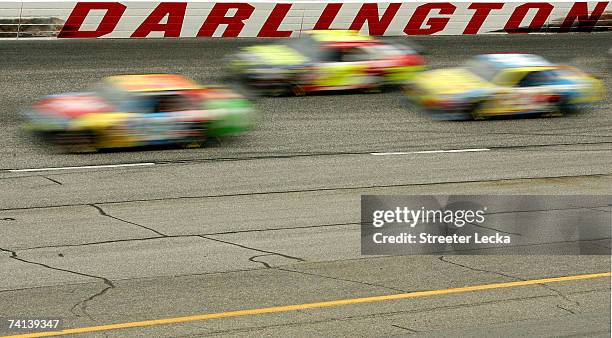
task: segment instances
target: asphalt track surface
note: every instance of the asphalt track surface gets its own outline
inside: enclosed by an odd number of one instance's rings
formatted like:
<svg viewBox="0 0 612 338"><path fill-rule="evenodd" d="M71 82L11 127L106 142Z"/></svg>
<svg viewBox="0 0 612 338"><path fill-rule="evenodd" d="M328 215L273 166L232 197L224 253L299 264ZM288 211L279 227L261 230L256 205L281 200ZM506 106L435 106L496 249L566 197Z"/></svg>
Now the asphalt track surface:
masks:
<svg viewBox="0 0 612 338"><path fill-rule="evenodd" d="M167 149L79 155L59 155L21 132L18 111L41 95L80 90L107 74L173 72L186 74L202 82L220 82L224 56L254 40L37 41L1 41L0 46L1 109L0 160L0 317L23 318L62 317L66 329L182 317L168 324L89 332L82 336L118 337L235 336L397 336L412 335L445 336L610 336L610 277L535 283L446 294L449 289L610 271L610 256L447 256L367 257L359 254L359 197L363 194L610 194L612 179L612 113L610 98L579 115L564 118L455 122L432 121L406 107L399 92L256 99L262 117L255 132L201 149ZM437 37L416 40L429 50L428 61L432 67L454 66L476 53L516 51L538 53L556 61L573 64L600 75L611 89L612 75L606 54L612 43L611 33L593 34ZM315 308L302 307L274 313L257 310L247 316L208 319L191 316L423 291L438 290L426 296ZM9 170L150 162L144 166L14 172ZM412 153L419 151L485 148L489 151L450 153ZM403 155L373 156L371 152L409 152ZM1 327L0 334L17 333Z"/></svg>

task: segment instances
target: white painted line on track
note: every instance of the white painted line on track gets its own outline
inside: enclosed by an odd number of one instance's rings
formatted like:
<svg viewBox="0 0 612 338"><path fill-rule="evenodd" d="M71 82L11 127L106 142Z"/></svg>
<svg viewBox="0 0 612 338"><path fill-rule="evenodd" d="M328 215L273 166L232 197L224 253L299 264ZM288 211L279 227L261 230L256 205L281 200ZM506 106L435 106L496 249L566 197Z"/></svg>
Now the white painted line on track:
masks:
<svg viewBox="0 0 612 338"><path fill-rule="evenodd" d="M31 172L54 171L68 170L91 169L131 167L150 166L156 165L156 163L150 162L144 162L142 163L112 164L108 165L75 166L63 167L32 168L22 169L9 169L8 172L18 173L23 172ZM381 156L388 155L397 155L420 154L450 153L476 152L489 151L492 149L484 148L476 148L472 149L465 149L443 150L416 151L412 152L372 152L371 155Z"/></svg>
<svg viewBox="0 0 612 338"><path fill-rule="evenodd" d="M82 166L60 167L39 168L19 169L15 169L7 170L10 172L27 172L50 171L70 170L87 169L112 168L130 167L145 166L151 166L156 164L151 162L147 162L145 163L136 163L122 164L102 165Z"/></svg>
<svg viewBox="0 0 612 338"><path fill-rule="evenodd" d="M369 154L379 156L395 155L399 155L420 154L424 154L447 153L453 153L474 152L478 152L489 151L492 149L484 148L476 148L472 149L465 149L443 150L431 150L425 151L403 152L374 152Z"/></svg>

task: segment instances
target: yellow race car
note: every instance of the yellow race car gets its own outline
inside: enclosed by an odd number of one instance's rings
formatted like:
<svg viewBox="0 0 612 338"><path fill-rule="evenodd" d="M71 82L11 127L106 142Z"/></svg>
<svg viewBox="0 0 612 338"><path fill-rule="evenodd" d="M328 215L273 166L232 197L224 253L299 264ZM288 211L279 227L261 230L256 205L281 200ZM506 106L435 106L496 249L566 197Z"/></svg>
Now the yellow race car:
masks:
<svg viewBox="0 0 612 338"><path fill-rule="evenodd" d="M404 91L409 100L437 119L455 120L480 119L498 116L538 114L548 116L558 116L574 111L580 107L601 100L604 92L603 83L598 79L573 67L554 64L539 56L528 54L486 54L476 56L467 62L464 67L426 71L421 73L404 86Z"/></svg>
<svg viewBox="0 0 612 338"><path fill-rule="evenodd" d="M377 90L386 85L403 83L417 72L425 69L424 58L417 52L418 46L408 46L406 42L400 43L379 40L350 30L315 30L303 32L300 38L292 39L287 42L252 46L244 48L229 60L230 73L259 92L268 95L290 94L301 95L311 92L349 90Z"/></svg>

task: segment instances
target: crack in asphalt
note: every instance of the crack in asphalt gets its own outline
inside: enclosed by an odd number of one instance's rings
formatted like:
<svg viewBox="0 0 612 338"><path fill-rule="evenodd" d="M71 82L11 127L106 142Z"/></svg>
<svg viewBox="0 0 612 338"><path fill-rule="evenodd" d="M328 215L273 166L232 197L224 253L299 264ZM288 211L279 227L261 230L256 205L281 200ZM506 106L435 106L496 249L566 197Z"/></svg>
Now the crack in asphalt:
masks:
<svg viewBox="0 0 612 338"><path fill-rule="evenodd" d="M412 333L419 333L422 331L419 331L405 327L394 324L391 324L391 326L404 330L408 331Z"/></svg>
<svg viewBox="0 0 612 338"><path fill-rule="evenodd" d="M544 209L539 209L517 210L510 210L506 211L488 212L482 214L486 216L495 215L511 214L518 213L532 213L543 212L558 211L581 210L591 210L603 211L598 209L591 209L596 208L610 207L610 204L601 204L603 205L589 206L570 206L557 208L557 207L550 208Z"/></svg>
<svg viewBox="0 0 612 338"><path fill-rule="evenodd" d="M178 235L174 236L158 236L138 238L134 238L120 239L101 241L93 242L89 242L74 244L68 244L46 245L41 246L27 247L19 248L18 251L22 251L42 249L55 248L81 247L95 245L108 244L126 242L139 241L156 240L154 239L172 238L193 237L197 235Z"/></svg>
<svg viewBox="0 0 612 338"><path fill-rule="evenodd" d="M567 312L568 312L573 315L576 314L575 312L562 306L557 304L556 307Z"/></svg>
<svg viewBox="0 0 612 338"><path fill-rule="evenodd" d="M125 220L109 214L101 207L94 203L95 204L87 204L94 208L98 211L100 215L123 222L127 224L135 225L135 226L148 230L157 234L160 236L164 237L168 237L169 236L156 230L152 228L132 222Z"/></svg>
<svg viewBox="0 0 612 338"><path fill-rule="evenodd" d="M608 249L612 249L612 247L608 245L603 245L605 244L595 242L591 242L591 244L597 246L602 247ZM611 240L610 242L610 238L607 238L607 239L609 243L612 242Z"/></svg>
<svg viewBox="0 0 612 338"><path fill-rule="evenodd" d="M75 314L75 316L80 317L79 313L76 312L77 308L80 308L82 314L86 316L90 320L96 322L93 316L90 315L87 311L87 307L91 301L97 298L102 296L106 293L111 289L115 288L114 284L108 279L104 278L104 282L106 285L106 287L89 297L75 304L70 310L71 313Z"/></svg>
<svg viewBox="0 0 612 338"><path fill-rule="evenodd" d="M50 177L41 175L40 177L41 177L50 181L54 183L59 185L63 185L64 184L59 181L51 178Z"/></svg>
<svg viewBox="0 0 612 338"><path fill-rule="evenodd" d="M255 248L240 244L215 238L210 237L203 235L195 235L198 237L227 244L237 246L242 248L260 252L265 254L276 255L289 259L291 259L296 260L301 262L305 262L305 259L300 258L295 256L291 256L286 254ZM259 255L260 257L263 255Z"/></svg>
<svg viewBox="0 0 612 338"><path fill-rule="evenodd" d="M355 222L353 223L340 223L317 225L293 227L283 227L264 229L251 229L231 231L210 233L198 234L170 235L164 235L148 237L119 239L73 244L60 244L36 246L19 248L19 251L51 248L72 247L76 247L93 245L135 241L143 241L167 238L186 238L191 237L212 236L236 234L256 232L261 232L285 230L306 229L328 227L337 227L351 225L360 225L360 222ZM129 222L130 225L135 223Z"/></svg>
<svg viewBox="0 0 612 338"><path fill-rule="evenodd" d="M511 235L522 236L520 233L515 233L497 229L492 227L488 227L481 224L470 222L466 222L466 223L474 226L477 227L498 232Z"/></svg>
<svg viewBox="0 0 612 338"><path fill-rule="evenodd" d="M352 225L361 225L361 222L348 222L346 223L334 223L324 224L310 225L291 227L279 227L273 228L255 229L251 229L228 231L211 233L199 234L200 235L208 236L221 235L238 234L242 233L261 232L274 231L283 230L306 229L318 228L331 227L345 226Z"/></svg>
<svg viewBox="0 0 612 338"><path fill-rule="evenodd" d="M253 256L248 259L249 261L262 264L265 268L272 268L271 265L264 261L260 261L256 260L256 258L269 256L273 256L273 254L264 254L260 255L257 255Z"/></svg>
<svg viewBox="0 0 612 338"><path fill-rule="evenodd" d="M318 274L310 272L306 272L302 271L283 268L277 267L274 269L278 270L295 273L312 276L329 279L339 281L355 283L375 287L381 288L389 290L398 291L403 293L410 292L405 290L396 288L389 287L384 285L355 280L342 278L323 275Z"/></svg>
<svg viewBox="0 0 612 338"><path fill-rule="evenodd" d="M612 210L610 210L610 206L609 205L607 209L590 208L585 208L587 209L600 212L607 213L612 213Z"/></svg>
<svg viewBox="0 0 612 338"><path fill-rule="evenodd" d="M454 262L444 258L446 256L441 256L437 258L443 262L453 265L459 266L470 270L494 274L505 277L520 281L526 281L526 279L496 271L472 267L460 263ZM581 305L578 301L571 299L564 294L558 290L546 284L535 284L542 287L556 294L567 302L573 304L578 307ZM571 311L569 310L564 308L565 311ZM576 314L573 311L572 314Z"/></svg>
<svg viewBox="0 0 612 338"><path fill-rule="evenodd" d="M40 266L48 269L77 275L81 276L86 277L102 280L106 286L104 289L81 301L75 304L69 311L78 317L85 316L90 320L95 321L95 319L87 312L87 308L88 304L96 298L105 294L109 290L116 287L111 280L104 277L98 276L93 275L71 270L55 267L43 263L27 260L18 256L17 252L9 249L0 248L0 251L7 252L10 254L10 258L19 261L23 263ZM80 307L81 313L79 313L75 310Z"/></svg>

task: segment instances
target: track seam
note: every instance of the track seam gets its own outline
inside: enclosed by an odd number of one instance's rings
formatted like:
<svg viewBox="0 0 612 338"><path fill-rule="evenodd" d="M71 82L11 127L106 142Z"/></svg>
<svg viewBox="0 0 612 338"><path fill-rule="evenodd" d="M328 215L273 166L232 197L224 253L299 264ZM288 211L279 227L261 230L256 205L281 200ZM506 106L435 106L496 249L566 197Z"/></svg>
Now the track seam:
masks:
<svg viewBox="0 0 612 338"><path fill-rule="evenodd" d="M567 175L540 177L524 177L481 180L451 181L445 181L422 183L410 183L400 184L378 185L350 187L333 187L278 191L250 192L228 194L189 196L165 197L146 199L138 199L115 201L105 201L90 203L79 203L29 207L7 208L0 208L0 211L6 211L70 207L92 205L90 204L104 205L143 202L166 201L174 200L193 199L223 198L230 197L255 196L300 193L334 191L340 191L363 190L385 188L396 188L418 186L431 186L453 184L462 184L485 183L512 181L537 180L547 179L564 178L595 177L603 177L612 175L612 171L606 173L602 173L579 175Z"/></svg>

